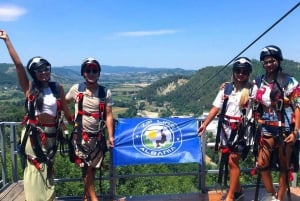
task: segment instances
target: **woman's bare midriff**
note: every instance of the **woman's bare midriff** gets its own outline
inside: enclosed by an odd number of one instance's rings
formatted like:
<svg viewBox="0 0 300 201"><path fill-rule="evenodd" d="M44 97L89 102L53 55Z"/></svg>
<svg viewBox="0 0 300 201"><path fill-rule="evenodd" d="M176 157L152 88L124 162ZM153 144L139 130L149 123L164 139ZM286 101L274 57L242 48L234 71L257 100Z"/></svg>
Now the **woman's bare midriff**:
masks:
<svg viewBox="0 0 300 201"><path fill-rule="evenodd" d="M44 124L49 124L56 123L56 115L55 117L50 115L46 113L42 113L44 114L41 114L36 117L38 122Z"/></svg>

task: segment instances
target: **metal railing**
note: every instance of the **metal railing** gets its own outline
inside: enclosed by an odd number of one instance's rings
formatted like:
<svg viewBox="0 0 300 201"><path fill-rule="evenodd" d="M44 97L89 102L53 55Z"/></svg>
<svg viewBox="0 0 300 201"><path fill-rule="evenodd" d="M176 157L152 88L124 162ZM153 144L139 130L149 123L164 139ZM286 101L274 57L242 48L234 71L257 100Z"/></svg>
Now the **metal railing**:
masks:
<svg viewBox="0 0 300 201"><path fill-rule="evenodd" d="M15 182L19 182L18 174L18 166L17 159L18 155L17 140L17 132L16 134L17 127L20 127L20 122L0 122L0 163L1 161L0 169L2 174L0 182L0 191L8 185ZM104 176L98 179L109 180L109 193L111 198L115 198L116 188L116 180L122 178L150 177L160 177L181 175L192 175L198 178L198 182L199 191L203 193L210 189L215 188L215 186L207 186L205 180L205 175L210 174L218 174L219 171L215 169L215 170L212 169L208 170L206 165L205 159L203 159L203 164L199 165L197 170L193 172L184 172L153 174L134 174L120 175L113 166L112 161L112 151L110 154L110 168L108 176ZM207 143L204 134L201 140L201 144L203 156L205 157L206 149L210 147L214 147L214 143ZM66 182L79 181L83 180L80 177L76 178L56 178L54 182ZM11 172L8 172L7 163L9 157L11 161ZM294 177L294 181L292 182L292 186L296 186L297 182L297 176L295 173ZM242 169L242 173L250 172L250 169ZM8 181L8 175L12 179ZM10 150L10 153L7 153L7 150Z"/></svg>
<svg viewBox="0 0 300 201"><path fill-rule="evenodd" d="M20 125L20 122L1 122L0 125L0 157L1 167L0 165L2 176L0 181L0 185L2 189L3 188L9 184L8 177L9 174L11 175L13 182L17 182L18 181L17 168L17 157L18 151L17 153L16 132L16 127ZM10 149L10 158L12 162L12 172L8 173L7 162L7 149ZM9 138L7 138L6 134L5 129L8 125L9 129ZM9 140L9 143L6 141Z"/></svg>
<svg viewBox="0 0 300 201"><path fill-rule="evenodd" d="M0 191L12 183L22 181L18 176L18 169L21 170L21 164L18 168L18 159L19 155L18 150L18 137L17 128L20 127L20 122L0 122L0 169L2 174L0 182ZM112 161L112 150L109 155L110 155L109 166L111 167L109 170L109 175L96 178L97 179L105 180L109 181L109 195L102 195L105 197L115 198L116 190L116 180L123 178L151 177L181 176L190 175L198 177L199 181L202 180L199 184L204 184L206 180L202 179L205 172L199 164L198 169L193 172L184 172L152 174L125 174L127 175L118 174L117 168L113 166ZM78 182L82 181L81 175L78 175L78 178L55 178L55 183L66 182L71 182L78 181ZM7 165L7 160L11 160L11 172ZM204 193L204 188L199 185L199 189L201 189Z"/></svg>

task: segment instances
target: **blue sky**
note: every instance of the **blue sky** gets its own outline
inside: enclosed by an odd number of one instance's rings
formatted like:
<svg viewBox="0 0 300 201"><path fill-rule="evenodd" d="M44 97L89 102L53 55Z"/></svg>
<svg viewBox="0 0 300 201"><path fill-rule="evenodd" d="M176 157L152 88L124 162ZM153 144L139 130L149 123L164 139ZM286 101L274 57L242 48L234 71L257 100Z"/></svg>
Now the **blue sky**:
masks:
<svg viewBox="0 0 300 201"><path fill-rule="evenodd" d="M91 56L97 58L101 64L116 66L134 66L197 69L207 66L225 65L300 1L296 0L196 0L0 0L0 28L7 31L24 64L32 57L37 55L45 57L54 66L62 66L79 65L84 58ZM270 44L278 45L282 49L284 58L300 62L300 5L294 11L241 55L258 59L261 48ZM3 42L0 46L0 63L12 63Z"/></svg>

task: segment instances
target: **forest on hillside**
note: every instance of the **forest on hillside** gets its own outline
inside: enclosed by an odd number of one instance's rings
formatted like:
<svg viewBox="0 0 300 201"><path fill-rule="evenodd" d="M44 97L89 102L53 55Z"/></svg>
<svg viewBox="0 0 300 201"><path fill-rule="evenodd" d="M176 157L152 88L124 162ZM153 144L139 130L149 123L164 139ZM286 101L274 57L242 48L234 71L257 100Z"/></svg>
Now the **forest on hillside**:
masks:
<svg viewBox="0 0 300 201"><path fill-rule="evenodd" d="M212 102L218 91L221 84L230 81L232 73L231 66L211 66L202 68L197 71L185 71L181 69L174 70L166 69L165 71L156 69L146 73L134 73L136 76L124 74L108 75L101 77L101 81L104 85L108 84L108 87L112 89L115 102L115 106L127 108L124 113L119 115L119 117L136 117L139 110L149 110L152 112L158 112L160 117L177 116L189 115L190 116L198 117L204 112L209 110ZM0 91L1 95L0 100L0 109L5 112L0 115L0 120L15 121L20 119L24 111L19 109L24 103L24 99L22 94L18 87L15 74L12 70L12 65L6 64L0 64L0 68L6 70L0 71L2 89ZM53 76L54 80L60 81L66 87L65 91L74 83L78 82L81 78L77 73L64 69L55 69ZM285 59L282 63L283 71L293 75L296 79L300 79L300 63ZM257 76L262 74L264 70L260 62L256 60L252 60L253 66L253 70L249 80L253 80ZM132 94L132 92L126 93L126 89L121 90L113 90L127 83L134 84L145 83L146 88L138 86L138 89L131 89L137 94Z"/></svg>
<svg viewBox="0 0 300 201"><path fill-rule="evenodd" d="M195 74L189 77L184 78L189 80L183 85L178 86L175 90L171 91L167 94L164 95L158 94L157 89L167 87L170 82L175 82L183 77L175 76L171 77L157 81L140 91L137 95L138 99L143 99L151 102L155 100L161 103L161 104L168 103L169 107L169 110L173 111L173 115L188 115L192 114L192 116L198 117L205 111L209 110L214 99L222 83L227 82L231 80L232 71L231 66L224 68L224 66L218 66L214 67L213 66L209 67L206 67L197 71ZM284 60L282 63L283 71L292 75L297 79L300 80L300 63L289 60ZM253 69L252 73L250 77L250 81L254 80L258 75L262 75L264 72L262 65L258 60L252 60L253 65Z"/></svg>

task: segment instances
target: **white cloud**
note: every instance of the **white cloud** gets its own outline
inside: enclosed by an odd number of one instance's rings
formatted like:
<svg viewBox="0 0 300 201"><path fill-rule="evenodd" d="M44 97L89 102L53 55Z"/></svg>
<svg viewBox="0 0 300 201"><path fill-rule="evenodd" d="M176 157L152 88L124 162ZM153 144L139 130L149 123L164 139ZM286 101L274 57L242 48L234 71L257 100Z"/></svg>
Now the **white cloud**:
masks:
<svg viewBox="0 0 300 201"><path fill-rule="evenodd" d="M12 5L0 5L0 21L14 21L18 19L20 17L26 13L26 10L23 8Z"/></svg>
<svg viewBox="0 0 300 201"><path fill-rule="evenodd" d="M116 34L116 36L129 36L133 37L148 36L161 35L174 34L178 32L178 30L154 30L152 31L141 31L125 32L121 32Z"/></svg>

